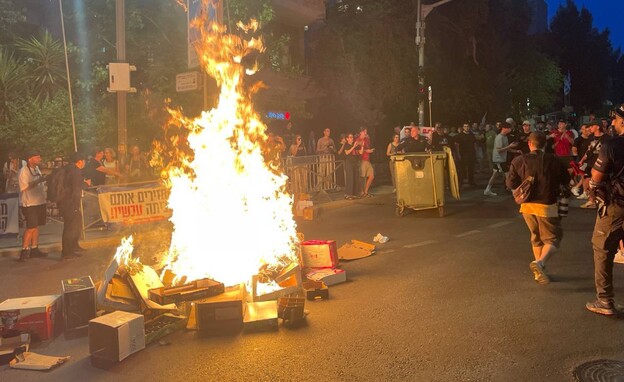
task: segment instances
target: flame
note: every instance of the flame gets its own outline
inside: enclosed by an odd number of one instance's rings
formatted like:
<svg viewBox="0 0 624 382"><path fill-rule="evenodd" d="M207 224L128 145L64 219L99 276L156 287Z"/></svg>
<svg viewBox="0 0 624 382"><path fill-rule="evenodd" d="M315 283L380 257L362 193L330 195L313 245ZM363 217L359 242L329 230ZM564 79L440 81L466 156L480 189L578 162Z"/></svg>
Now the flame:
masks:
<svg viewBox="0 0 624 382"><path fill-rule="evenodd" d="M133 248L134 250L133 241L133 236L131 235L122 239L120 246L118 246L115 254L114 259L117 263L119 267L132 268L140 266L140 262L138 258L133 258Z"/></svg>
<svg viewBox="0 0 624 382"><path fill-rule="evenodd" d="M201 38L197 46L198 56L203 68L216 80L220 90L217 107L192 120L184 117L180 111L170 109L171 120L166 133L166 142L159 144L154 151L168 160L168 166L163 170L165 183L170 187L169 207L172 211L173 230L170 247L164 261L163 272L170 269L179 279L183 277L188 281L209 277L229 285L246 282L263 266L284 266L296 261L296 226L292 213L292 198L286 191L286 176L276 171L263 156L268 142L265 126L253 108L251 97L261 86L257 84L245 88L243 81L247 71L256 71L255 63L250 70L245 65L246 58L264 50L262 40L252 37L247 40L232 34L226 34L225 26L200 20L196 26L200 29ZM256 32L259 23L253 21L248 24L237 23L244 35Z"/></svg>

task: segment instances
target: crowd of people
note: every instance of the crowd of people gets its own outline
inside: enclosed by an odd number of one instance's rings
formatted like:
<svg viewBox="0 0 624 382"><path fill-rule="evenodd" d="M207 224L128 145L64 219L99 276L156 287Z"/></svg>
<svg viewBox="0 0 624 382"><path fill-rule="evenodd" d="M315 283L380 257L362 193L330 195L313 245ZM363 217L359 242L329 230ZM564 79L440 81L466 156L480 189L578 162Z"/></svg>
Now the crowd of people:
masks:
<svg viewBox="0 0 624 382"><path fill-rule="evenodd" d="M64 225L62 243L62 259L79 257L82 250L78 244L82 225L81 199L84 191L96 187L105 185L130 184L155 179L155 175L145 154L136 145L131 148L128 157L123 160L117 159L113 148L94 148L88 157L80 153L74 153L67 158L59 157L44 163L39 150L29 150L20 156L11 151L3 165L2 193L18 193L20 215L20 219L26 226L22 240L22 249L19 260L23 262L32 257L42 257L47 255L38 249L39 227L46 224L48 205L54 204L63 219ZM52 185L51 177L60 179ZM51 198L51 193L58 194Z"/></svg>

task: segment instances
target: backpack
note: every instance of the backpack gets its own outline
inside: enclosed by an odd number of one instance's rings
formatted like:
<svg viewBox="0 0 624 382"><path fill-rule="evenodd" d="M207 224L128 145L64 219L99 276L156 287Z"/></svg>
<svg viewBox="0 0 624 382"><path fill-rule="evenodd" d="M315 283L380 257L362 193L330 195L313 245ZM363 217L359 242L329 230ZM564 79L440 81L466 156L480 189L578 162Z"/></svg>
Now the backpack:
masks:
<svg viewBox="0 0 624 382"><path fill-rule="evenodd" d="M537 173L526 177L518 187L512 190L512 192L515 202L520 205L527 202L531 196ZM538 157L538 171L541 170L541 166L543 165L543 160L540 160L540 157ZM522 160L526 163L524 155L522 156Z"/></svg>
<svg viewBox="0 0 624 382"><path fill-rule="evenodd" d="M55 169L47 178L47 199L48 201L56 203L66 198L69 190L66 186L66 182L65 180L67 171L65 167Z"/></svg>

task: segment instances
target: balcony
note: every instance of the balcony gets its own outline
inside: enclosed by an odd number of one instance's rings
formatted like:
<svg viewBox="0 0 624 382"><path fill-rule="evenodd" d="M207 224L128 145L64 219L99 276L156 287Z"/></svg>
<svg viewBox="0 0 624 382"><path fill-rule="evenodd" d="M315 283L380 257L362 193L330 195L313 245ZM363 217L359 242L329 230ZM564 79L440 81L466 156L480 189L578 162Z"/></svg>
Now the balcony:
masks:
<svg viewBox="0 0 624 382"><path fill-rule="evenodd" d="M325 0L272 0L276 16L280 23L296 27L303 27L317 21L325 18Z"/></svg>

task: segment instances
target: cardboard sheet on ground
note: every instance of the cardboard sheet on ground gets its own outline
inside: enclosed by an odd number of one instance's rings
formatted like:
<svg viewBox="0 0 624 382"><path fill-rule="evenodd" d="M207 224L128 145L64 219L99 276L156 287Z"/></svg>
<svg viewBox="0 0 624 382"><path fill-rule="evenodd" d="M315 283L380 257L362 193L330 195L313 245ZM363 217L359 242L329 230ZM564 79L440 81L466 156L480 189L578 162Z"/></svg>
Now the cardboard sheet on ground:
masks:
<svg viewBox="0 0 624 382"><path fill-rule="evenodd" d="M359 259L367 257L371 255L375 252L375 245L363 242L356 240L352 240L350 243L346 243L338 249L338 256L340 260L350 261Z"/></svg>
<svg viewBox="0 0 624 382"><path fill-rule="evenodd" d="M444 150L447 155L447 160L449 175L449 179L450 183L449 186L451 193L452 197L456 199L456 200L460 200L460 187L458 178L458 174L457 170L453 156L452 151L449 147L444 147Z"/></svg>
<svg viewBox="0 0 624 382"><path fill-rule="evenodd" d="M23 360L21 361L16 358L10 362L10 367L16 369L31 370L35 370L42 371L49 370L69 360L71 357L67 356L61 357L50 356L46 356L30 352L23 352Z"/></svg>

